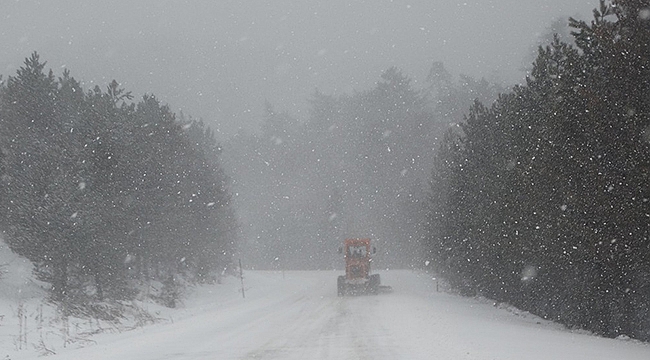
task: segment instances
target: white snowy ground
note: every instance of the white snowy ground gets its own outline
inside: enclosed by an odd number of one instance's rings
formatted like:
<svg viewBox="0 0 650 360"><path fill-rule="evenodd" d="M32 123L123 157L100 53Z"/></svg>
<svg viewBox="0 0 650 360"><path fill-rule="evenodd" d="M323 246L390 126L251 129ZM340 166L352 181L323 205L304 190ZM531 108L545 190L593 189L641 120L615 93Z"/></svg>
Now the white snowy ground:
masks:
<svg viewBox="0 0 650 360"><path fill-rule="evenodd" d="M488 300L464 298L436 290L435 282L427 275L406 270L381 272L382 282L393 287L394 292L375 296L336 297L336 272L273 272L245 271L246 298L242 299L238 279L228 277L224 284L197 288L187 298L182 309L156 311L168 321L123 332L98 334L93 337L94 342L74 343L65 348L56 346L57 355L46 357L53 360L60 359L296 359L557 359L644 359L650 359L650 345L632 341L604 339L581 332L573 332L526 313L494 305ZM2 359L20 360L39 358L34 350L17 351L0 347ZM0 346L8 345L7 341L0 341Z"/></svg>

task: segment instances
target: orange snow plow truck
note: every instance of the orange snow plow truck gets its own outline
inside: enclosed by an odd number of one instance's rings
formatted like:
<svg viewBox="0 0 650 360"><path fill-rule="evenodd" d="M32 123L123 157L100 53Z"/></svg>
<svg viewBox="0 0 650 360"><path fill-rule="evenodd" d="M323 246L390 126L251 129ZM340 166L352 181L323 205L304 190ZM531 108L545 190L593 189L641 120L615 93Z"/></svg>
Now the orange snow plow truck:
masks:
<svg viewBox="0 0 650 360"><path fill-rule="evenodd" d="M370 274L371 257L371 253L376 253L376 249L370 245L370 239L351 238L345 239L343 248L339 248L339 253L344 253L345 265L345 275L339 276L337 282L338 296L365 294L377 294L380 290L380 274Z"/></svg>

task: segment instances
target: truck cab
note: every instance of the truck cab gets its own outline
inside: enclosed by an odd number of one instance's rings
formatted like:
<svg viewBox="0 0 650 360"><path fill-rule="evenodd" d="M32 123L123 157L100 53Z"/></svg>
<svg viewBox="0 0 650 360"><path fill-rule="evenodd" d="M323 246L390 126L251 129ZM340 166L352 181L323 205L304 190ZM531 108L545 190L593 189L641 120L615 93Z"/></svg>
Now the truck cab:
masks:
<svg viewBox="0 0 650 360"><path fill-rule="evenodd" d="M338 296L344 296L350 294L370 293L374 294L378 293L380 281L379 274L370 274L372 261L371 254L376 253L376 249L370 246L370 238L349 238L345 239L343 247L339 249L339 253L343 253L345 262L345 274L338 277L337 285L338 289Z"/></svg>

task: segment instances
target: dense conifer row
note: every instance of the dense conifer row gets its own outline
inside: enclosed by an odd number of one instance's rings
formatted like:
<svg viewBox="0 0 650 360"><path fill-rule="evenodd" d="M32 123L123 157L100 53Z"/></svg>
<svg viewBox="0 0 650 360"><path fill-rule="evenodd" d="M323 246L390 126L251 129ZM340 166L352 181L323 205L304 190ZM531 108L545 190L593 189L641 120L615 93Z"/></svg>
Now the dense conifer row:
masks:
<svg viewBox="0 0 650 360"><path fill-rule="evenodd" d="M66 70L59 79L45 69L45 65L34 52L14 76L9 77L0 89L1 208L5 240L15 252L30 259L39 278L51 284L52 298L61 300L91 295L95 298L121 299L134 296L134 280L166 280L181 273L193 280L206 281L229 262L234 249L235 221L225 176L220 167L219 148L210 130L200 122L180 119L153 96L147 94L137 103L131 102L132 96L113 81L104 92L99 87L86 91Z"/></svg>
<svg viewBox="0 0 650 360"><path fill-rule="evenodd" d="M459 131L450 131L438 153L433 173L428 223L428 248L439 271L466 294L478 294L509 303L543 316L569 325L588 329L607 336L625 335L648 340L650 336L650 225L650 1L618 0L608 4L602 2L591 23L572 20L575 47L557 39L540 49L526 84L515 88L488 106L478 102L472 106Z"/></svg>

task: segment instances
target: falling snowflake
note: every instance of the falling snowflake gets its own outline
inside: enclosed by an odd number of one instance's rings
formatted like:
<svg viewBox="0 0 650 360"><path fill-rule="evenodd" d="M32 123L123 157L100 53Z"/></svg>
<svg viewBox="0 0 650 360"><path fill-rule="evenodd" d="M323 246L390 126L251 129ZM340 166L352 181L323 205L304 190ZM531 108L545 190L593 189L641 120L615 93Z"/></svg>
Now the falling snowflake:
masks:
<svg viewBox="0 0 650 360"><path fill-rule="evenodd" d="M640 10L638 16L640 20L650 20L650 8L645 8L641 10Z"/></svg>

